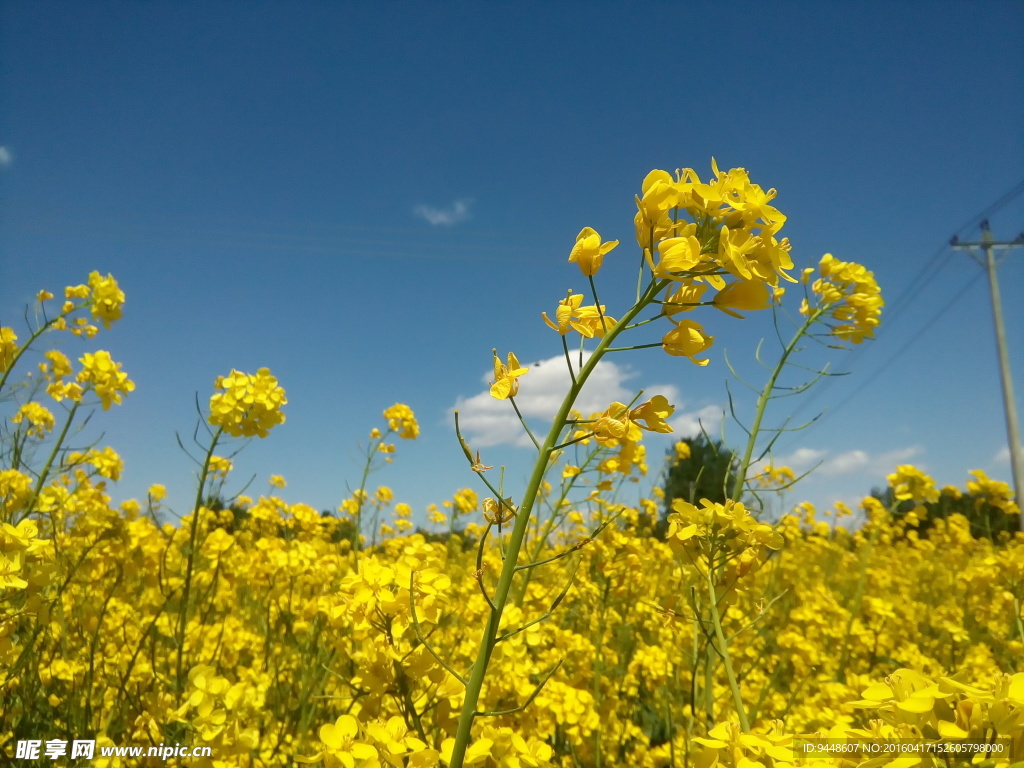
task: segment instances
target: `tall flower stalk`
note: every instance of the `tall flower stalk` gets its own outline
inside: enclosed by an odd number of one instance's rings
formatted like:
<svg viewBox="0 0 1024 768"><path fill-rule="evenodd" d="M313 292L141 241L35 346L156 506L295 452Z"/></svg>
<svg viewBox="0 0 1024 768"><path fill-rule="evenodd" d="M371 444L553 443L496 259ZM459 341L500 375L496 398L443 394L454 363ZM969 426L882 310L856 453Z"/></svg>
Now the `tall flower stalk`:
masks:
<svg viewBox="0 0 1024 768"><path fill-rule="evenodd" d="M622 440L639 441L642 431L671 432L668 420L675 408L659 395L637 405L616 402L588 419L572 418L573 408L588 379L608 353L659 346L667 353L705 367L710 362L704 355L715 341L698 321L677 317L701 306L712 306L731 315L770 307L779 276L795 282L784 270L792 268L788 241L775 239L786 218L769 204L776 194L751 183L743 168L723 173L712 163L714 177L704 184L692 169L677 171L675 177L664 171L653 171L644 179L634 222L641 257L636 300L617 320L599 300L595 276L618 241L606 242L589 226L580 231L569 257L587 279L592 305L584 305L584 294L570 291L559 303L554 319L541 315L548 326L559 333L569 373L569 388L543 441L538 441L524 421L524 426L537 449L537 458L518 507L484 477L485 465L459 433L467 460L497 498L485 500L488 529L515 520L502 552L502 568L492 595L479 582L490 607L474 663L465 682L466 693L455 737L447 741L443 749L452 768L462 768L472 741L472 727L477 718L501 713L479 708L489 665L495 646L518 631L498 632L515 576L573 554L588 542L586 538L544 562L519 562L524 540L546 474L559 450L582 439L610 442ZM514 399L526 372L512 353L503 365L495 352L493 398L510 401L522 421L522 415ZM664 319L672 326L659 341L616 347L615 342L625 333ZM575 332L581 336L579 360L575 366L566 337ZM582 352L587 339L597 344L584 361ZM540 691L552 669L522 706L526 706ZM568 440L567 429L582 429L583 434ZM564 589L541 620L547 617L566 593ZM716 291L711 301L702 301L708 288ZM644 311L655 306L659 311L645 318Z"/></svg>

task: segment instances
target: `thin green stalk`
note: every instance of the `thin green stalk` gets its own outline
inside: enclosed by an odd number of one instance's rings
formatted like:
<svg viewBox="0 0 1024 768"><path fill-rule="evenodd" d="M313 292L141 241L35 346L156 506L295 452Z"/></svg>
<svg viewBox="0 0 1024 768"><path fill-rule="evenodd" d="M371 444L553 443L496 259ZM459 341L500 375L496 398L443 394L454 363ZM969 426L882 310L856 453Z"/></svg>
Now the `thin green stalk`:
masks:
<svg viewBox="0 0 1024 768"><path fill-rule="evenodd" d="M1014 614L1017 630L1022 642L1024 642L1024 624L1021 619L1021 604L1019 599L1015 597L1014 600Z"/></svg>
<svg viewBox="0 0 1024 768"><path fill-rule="evenodd" d="M859 613L866 585L866 574L874 544L877 538L879 527L875 526L870 533L861 558L857 584L845 628L839 662L835 677L836 681L846 683L846 666L849 660L850 642L853 622Z"/></svg>
<svg viewBox="0 0 1024 768"><path fill-rule="evenodd" d="M568 483L563 483L559 498L552 509L552 513L546 522L543 530L538 531L536 542L530 557L531 562L536 562L540 555L558 518L564 519L565 513L558 513L571 490L575 485L576 478L586 471L591 461L599 454L601 450L594 450L589 453L581 468L580 474L572 477ZM521 586L516 595L516 606L521 608L525 599L532 576L532 569L528 569L521 583Z"/></svg>
<svg viewBox="0 0 1024 768"><path fill-rule="evenodd" d="M606 627L606 618L611 582L610 577L605 579L595 645L596 653L593 665L592 686L592 694L596 709L600 714L602 701L600 682L604 671L604 635ZM602 768L601 734L602 729L598 728L594 732L595 768Z"/></svg>
<svg viewBox="0 0 1024 768"><path fill-rule="evenodd" d="M651 282L643 296L601 340L591 356L573 378L573 382L556 415L536 461L508 544L507 553L492 601L494 608L490 611L468 685L455 737L450 768L463 768L465 755L470 743L472 725L478 713L477 707L504 608L507 602L532 511L549 464L549 457L555 449L573 406L583 386L615 338L646 306L668 280Z"/></svg>
<svg viewBox="0 0 1024 768"><path fill-rule="evenodd" d="M372 463L379 447L383 443L384 435L377 438L372 438L367 451L367 459L363 469L359 487L354 495L357 505L355 517L354 534L352 542L352 549L354 560L354 572L359 573L359 555L362 545L362 515L366 494L366 484L372 469ZM375 544L376 530L373 535Z"/></svg>
<svg viewBox="0 0 1024 768"><path fill-rule="evenodd" d="M721 657L723 662L742 730L746 732L750 732L750 725L744 707L740 690L732 667L728 644L723 630L715 596L715 585L712 575L713 565L709 562L706 578L709 591L709 606L713 625Z"/></svg>
<svg viewBox="0 0 1024 768"><path fill-rule="evenodd" d="M46 463L40 473L33 494L33 504L29 506L34 506L34 502L38 497L64 441L80 405L80 401L75 401L68 415L68 417Z"/></svg>
<svg viewBox="0 0 1024 768"><path fill-rule="evenodd" d="M536 448L540 450L540 445L537 440L532 431L526 423L515 401L514 397L510 396L509 399L524 429Z"/></svg>
<svg viewBox="0 0 1024 768"><path fill-rule="evenodd" d="M200 475L191 523L190 538L190 548L187 560L186 571L178 617L176 674L177 704L180 708L185 688L184 671L185 637L188 620L188 608L195 565L197 540L205 487L209 472L214 449L223 433L223 426L214 435L206 455Z"/></svg>
<svg viewBox="0 0 1024 768"><path fill-rule="evenodd" d="M800 340L825 311L823 307L812 313L786 346L783 353L758 398L755 417L751 427L745 452L737 473L732 495L734 501L740 501L745 486L747 473L750 465L763 418L777 381L789 357L795 350L797 344Z"/></svg>
<svg viewBox="0 0 1024 768"><path fill-rule="evenodd" d="M52 319L47 321L34 332L18 350L9 364L6 369L0 376L0 392L2 392L4 386L19 360L28 350L33 343L62 317L66 317L70 314L87 305L85 303L74 306L68 313L62 312Z"/></svg>

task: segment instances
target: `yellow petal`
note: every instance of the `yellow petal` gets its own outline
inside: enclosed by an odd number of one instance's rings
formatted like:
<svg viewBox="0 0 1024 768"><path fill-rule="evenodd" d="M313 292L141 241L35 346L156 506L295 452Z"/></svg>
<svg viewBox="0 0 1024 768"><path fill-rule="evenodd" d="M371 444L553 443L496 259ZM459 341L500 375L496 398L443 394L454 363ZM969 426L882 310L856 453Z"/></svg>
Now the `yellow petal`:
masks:
<svg viewBox="0 0 1024 768"><path fill-rule="evenodd" d="M912 697L897 703L897 707L902 710L907 712L920 714L931 711L935 703L935 699L929 696L925 697Z"/></svg>

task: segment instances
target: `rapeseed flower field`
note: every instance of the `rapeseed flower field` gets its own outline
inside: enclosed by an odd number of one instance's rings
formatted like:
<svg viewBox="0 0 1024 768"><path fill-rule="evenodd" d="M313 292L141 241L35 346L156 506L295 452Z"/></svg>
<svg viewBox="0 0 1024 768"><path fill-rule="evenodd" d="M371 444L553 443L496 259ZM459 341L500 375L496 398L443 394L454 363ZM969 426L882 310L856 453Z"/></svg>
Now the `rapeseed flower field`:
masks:
<svg viewBox="0 0 1024 768"><path fill-rule="evenodd" d="M692 169L650 172L636 197L637 291L632 307L601 304L597 282L606 256L620 245L585 226L569 249L582 284L537 314L563 352L572 383L546 436L522 427L538 452L527 486L516 489L458 432L472 486L428 509L429 529L416 529L411 508L372 480L401 458L397 446L420 435L415 412L398 402L367 426L366 460L358 488L329 514L275 497L231 494L232 456L240 438L267 438L286 419L287 389L268 369L228 372L214 382L197 434L199 470L193 509L176 523L162 504L167 489L155 484L144 501L110 502L123 462L111 446L71 450L68 437L92 409L110 410L135 390L128 373L102 348L73 359L60 349L68 332L90 343L121 318L126 297L112 275L89 274L87 284L66 287L62 304L44 289L26 316L27 328L0 327L0 398L4 405L0 475L0 750L10 764L258 766L540 768L960 765L1006 766L1024 761L1024 537L1003 522L1020 513L1008 486L974 470L964 490L941 488L914 466L893 467L888 501L865 497L860 524L843 504L824 511L803 503L775 520L763 513L765 496L798 482L791 469L766 463L776 431L764 421L780 392L779 377L810 339L843 349L872 337L885 303L869 269L825 254L817 266L796 271L773 191L753 183L744 169L718 170L706 182ZM586 380L603 356L649 346L706 367L715 313L782 313L792 294L798 294L791 333L760 392L734 483L720 499L666 498L656 483L649 497L627 502L624 489L650 469L643 433L667 433L674 406L656 392L585 415L573 407ZM492 397L509 403L531 382L513 350L493 351ZM100 752L116 745L209 747L207 756L166 758ZM669 465L695 460L682 440L667 459ZM97 751L84 758L68 746L89 739ZM969 499L943 516L934 510Z"/></svg>

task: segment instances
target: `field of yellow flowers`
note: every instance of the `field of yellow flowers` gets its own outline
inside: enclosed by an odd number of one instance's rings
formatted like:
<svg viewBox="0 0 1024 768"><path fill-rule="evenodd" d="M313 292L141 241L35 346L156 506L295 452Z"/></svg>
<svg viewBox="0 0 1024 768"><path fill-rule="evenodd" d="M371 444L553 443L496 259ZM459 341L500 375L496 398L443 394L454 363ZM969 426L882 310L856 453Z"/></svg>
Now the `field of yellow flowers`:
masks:
<svg viewBox="0 0 1024 768"><path fill-rule="evenodd" d="M11 765L152 765L539 768L957 765L1024 765L1024 534L979 535L970 512L927 520L928 505L961 494L906 465L889 475L892 504L864 499L864 525L847 524L850 509L816 510L806 503L775 521L760 515L762 495L794 481L788 469L764 465L763 417L802 338L826 334L837 347L870 338L881 316L881 294L869 270L828 256L793 278L788 241L776 237L786 219L742 169L714 169L707 183L691 170L648 174L635 201L640 264L636 303L617 310L600 304L595 277L616 245L583 228L569 256L586 279L586 291L562 298L548 323L563 348L573 384L547 436L528 434L537 450L537 465L525 489L508 489L460 433L469 473L490 495L467 488L428 510L436 534L414 529L412 510L369 479L397 458L396 444L420 434L414 411L395 403L370 430L362 483L333 516L274 497L230 496L231 440L266 436L285 419L286 391L269 370L231 372L216 381L208 406L194 508L175 522L161 503L167 491L154 485L145 500L112 505L109 485L118 481L123 462L110 446L70 451L65 439L91 408L110 409L135 388L108 351L94 350L73 361L60 349L67 333L91 340L120 319L125 298L113 276L91 273L86 284L66 287L63 304L41 290L26 330L0 327L0 726L0 758ZM764 387L729 501L652 497L625 503L624 484L649 470L643 432L666 432L673 407L660 394L585 416L574 410L574 399L601 356L648 345L703 366L714 339L689 313L779 311L788 290L802 294L793 336ZM1018 515L1009 487L975 471L966 486L978 514ZM530 380L513 353L495 353L492 396L515 408L515 396ZM110 746L177 748L170 758L109 753ZM613 346L649 330L661 322L653 341ZM662 509L669 512L666 536L654 535ZM76 740L94 744L88 755L73 752ZM191 747L209 747L209 756L182 756ZM670 461L689 462L685 442Z"/></svg>

